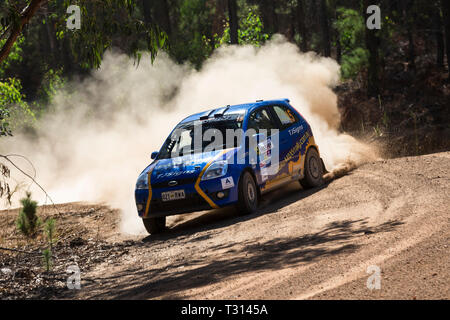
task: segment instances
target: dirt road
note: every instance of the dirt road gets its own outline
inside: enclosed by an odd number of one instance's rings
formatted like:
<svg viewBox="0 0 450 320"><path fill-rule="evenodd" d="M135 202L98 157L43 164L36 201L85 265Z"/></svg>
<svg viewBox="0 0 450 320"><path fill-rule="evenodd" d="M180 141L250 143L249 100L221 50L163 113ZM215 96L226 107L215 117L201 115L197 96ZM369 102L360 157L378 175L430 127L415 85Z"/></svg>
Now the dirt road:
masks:
<svg viewBox="0 0 450 320"><path fill-rule="evenodd" d="M266 197L258 213L247 217L236 217L231 209L188 215L178 221L171 219L171 228L166 234L148 237L138 242L128 253L112 265L108 263L101 264L86 275L97 282L84 283L76 298L116 298L171 299L175 298L226 299L360 299L384 298L407 299L450 299L449 263L450 209L450 152L431 155L382 161L364 165L347 175L330 183L322 189L304 192L296 184ZM372 264L381 268L381 289L367 289L368 269Z"/></svg>
<svg viewBox="0 0 450 320"><path fill-rule="evenodd" d="M117 258L100 263L82 274L82 290L65 292L59 297L82 299L328 299L450 299L449 245L450 227L450 152L417 157L402 158L365 164L344 177L333 181L319 190L305 191L295 184L266 196L257 214L238 218L231 209L205 212L169 218L169 231L159 236L117 238L111 230L103 232L117 244L130 243L125 254L120 254ZM366 273L369 266L380 267L380 289L368 290L367 280L374 273Z"/></svg>

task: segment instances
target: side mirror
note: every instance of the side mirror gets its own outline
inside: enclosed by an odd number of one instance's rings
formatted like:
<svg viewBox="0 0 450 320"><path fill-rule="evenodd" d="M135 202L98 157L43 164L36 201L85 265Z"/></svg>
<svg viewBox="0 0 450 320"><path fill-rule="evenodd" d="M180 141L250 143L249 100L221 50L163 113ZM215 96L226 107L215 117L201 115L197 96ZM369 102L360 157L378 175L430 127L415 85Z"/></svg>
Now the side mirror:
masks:
<svg viewBox="0 0 450 320"><path fill-rule="evenodd" d="M151 158L152 160L156 159L157 155L158 157L159 152L152 152L151 154Z"/></svg>

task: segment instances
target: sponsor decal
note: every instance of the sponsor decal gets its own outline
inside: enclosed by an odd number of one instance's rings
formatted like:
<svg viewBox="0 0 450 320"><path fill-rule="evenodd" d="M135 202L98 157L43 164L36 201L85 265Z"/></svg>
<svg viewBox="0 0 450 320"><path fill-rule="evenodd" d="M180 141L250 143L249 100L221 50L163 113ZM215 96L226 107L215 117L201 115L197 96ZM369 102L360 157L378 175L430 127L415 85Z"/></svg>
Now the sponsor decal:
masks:
<svg viewBox="0 0 450 320"><path fill-rule="evenodd" d="M159 174L157 176L158 179L168 177L178 177L184 175L194 174L197 171L193 170L187 170L189 171L184 171L170 172Z"/></svg>
<svg viewBox="0 0 450 320"><path fill-rule="evenodd" d="M228 177L221 179L222 189L227 189L231 188L235 186L234 182L233 177L229 176L231 177Z"/></svg>
<svg viewBox="0 0 450 320"><path fill-rule="evenodd" d="M289 151L284 160L290 159L300 150L302 146L310 136L310 132L306 132L304 136L299 140L293 148Z"/></svg>
<svg viewBox="0 0 450 320"><path fill-rule="evenodd" d="M299 134L304 128L302 125L300 126L299 126L289 130L289 133L291 136L295 134Z"/></svg>

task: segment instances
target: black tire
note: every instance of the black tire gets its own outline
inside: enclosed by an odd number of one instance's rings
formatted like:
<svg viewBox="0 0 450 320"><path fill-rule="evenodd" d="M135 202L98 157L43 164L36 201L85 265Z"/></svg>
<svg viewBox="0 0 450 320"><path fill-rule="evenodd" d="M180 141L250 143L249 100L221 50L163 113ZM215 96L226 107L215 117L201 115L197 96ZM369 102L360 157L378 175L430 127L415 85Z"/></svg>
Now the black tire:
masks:
<svg viewBox="0 0 450 320"><path fill-rule="evenodd" d="M254 179L252 175L247 170L242 176L239 182L239 191L237 208L239 215L245 215L253 213L257 210L259 201L258 190Z"/></svg>
<svg viewBox="0 0 450 320"><path fill-rule="evenodd" d="M300 183L304 189L307 189L321 186L324 182L323 177L324 172L324 168L323 163L316 149L310 147L306 156L304 178L300 180Z"/></svg>
<svg viewBox="0 0 450 320"><path fill-rule="evenodd" d="M149 218L143 219L143 222L146 229L149 234L155 234L160 233L165 230L166 221L166 217L158 217L156 218Z"/></svg>

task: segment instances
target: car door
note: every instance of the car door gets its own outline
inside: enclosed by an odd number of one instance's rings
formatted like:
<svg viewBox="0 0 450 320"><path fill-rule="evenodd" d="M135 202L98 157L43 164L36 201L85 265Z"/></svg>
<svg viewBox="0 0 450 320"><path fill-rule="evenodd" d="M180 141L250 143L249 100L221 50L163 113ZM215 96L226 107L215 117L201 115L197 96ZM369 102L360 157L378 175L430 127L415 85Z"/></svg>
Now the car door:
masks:
<svg viewBox="0 0 450 320"><path fill-rule="evenodd" d="M249 117L247 126L247 130L252 129L258 134L266 132L267 136L267 141L258 141L258 170L260 177L260 184L274 179L278 172L278 163L276 163L276 167L272 167L272 150L273 148L272 141L279 141L279 133L273 132L274 129L278 129L278 125L272 114L267 107L261 107L252 112Z"/></svg>
<svg viewBox="0 0 450 320"><path fill-rule="evenodd" d="M269 107L277 123L279 129L280 147L280 164L279 177L282 178L289 176L297 176L300 170L301 164L300 150L296 150L296 144L303 133L303 128L300 124L298 118L292 110L286 106L280 105L274 105Z"/></svg>

